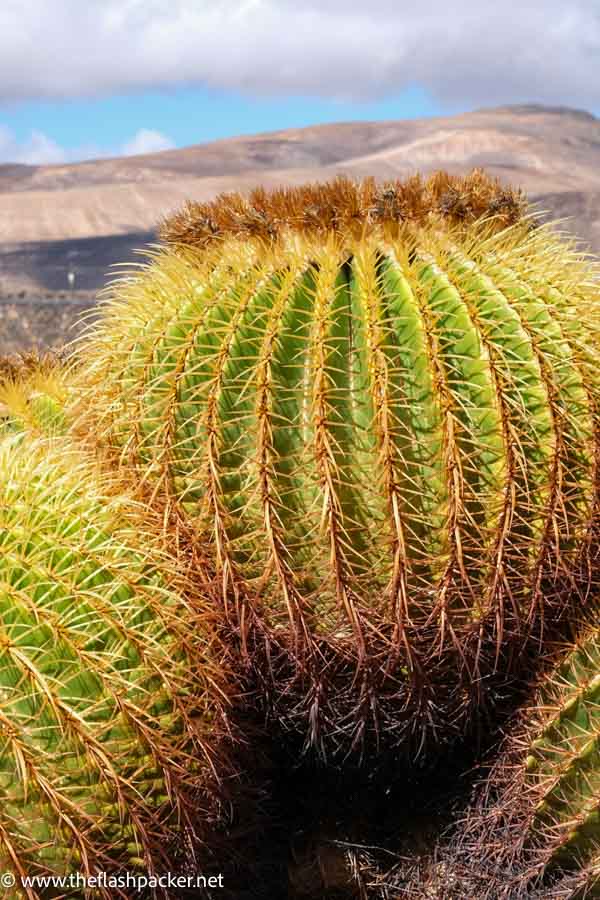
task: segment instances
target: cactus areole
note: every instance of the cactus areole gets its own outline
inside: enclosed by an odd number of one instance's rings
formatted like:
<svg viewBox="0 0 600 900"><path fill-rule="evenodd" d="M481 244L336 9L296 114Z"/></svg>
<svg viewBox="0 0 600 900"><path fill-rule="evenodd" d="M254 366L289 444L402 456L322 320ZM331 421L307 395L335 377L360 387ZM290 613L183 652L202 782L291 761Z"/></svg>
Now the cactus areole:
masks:
<svg viewBox="0 0 600 900"><path fill-rule="evenodd" d="M332 707L331 728L345 747L383 714L385 692L400 715L386 723L388 734L422 733L453 694L453 722L486 687L482 675L513 665L517 648L590 587L589 554L593 541L597 482L595 452L599 393L595 372L599 333L599 292L592 265L525 213L523 198L476 172L463 179L440 174L381 186L338 179L329 183L190 205L162 225L163 247L153 252L147 266L113 286L88 346L87 380L99 428L132 467L185 516L212 555L225 609L248 655L254 629L287 654L291 681L307 687L303 708L316 735ZM272 697L285 695L282 673L273 679ZM262 667L276 671L271 651Z"/></svg>

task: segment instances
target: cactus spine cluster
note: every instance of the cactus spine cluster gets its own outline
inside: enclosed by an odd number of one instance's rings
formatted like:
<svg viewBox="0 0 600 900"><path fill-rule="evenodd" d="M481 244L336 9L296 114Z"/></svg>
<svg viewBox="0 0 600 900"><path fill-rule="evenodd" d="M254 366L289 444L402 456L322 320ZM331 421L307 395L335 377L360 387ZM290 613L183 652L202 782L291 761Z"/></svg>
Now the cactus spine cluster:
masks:
<svg viewBox="0 0 600 900"><path fill-rule="evenodd" d="M0 441L0 794L0 870L14 873L17 887L22 876L83 873L140 866L151 872L166 855L178 830L190 819L192 796L208 766L210 732L217 716L209 624L183 600L182 583L143 522L142 511L65 438L43 440L29 433L27 441Z"/></svg>
<svg viewBox="0 0 600 900"><path fill-rule="evenodd" d="M256 194L248 201L226 196L206 206L192 206L165 224L162 234L172 246L155 253L147 269L115 286L88 348L87 385L101 434L120 450L121 456L194 526L201 541L211 548L225 604L246 645L253 620L292 656L298 672L316 672L307 715L318 722L321 710L345 696L351 741L378 704L377 683L388 678L389 693L418 700L419 708L400 728L422 730L435 702L426 687L432 671L436 692L458 684L463 671L470 686L499 663L508 667L511 650L590 584L586 562L596 518L598 387L590 376L599 342L598 290L583 263L547 232L534 232L518 217L518 200L477 174L463 181L441 177L377 190L371 181L357 186L343 180L315 188ZM336 664L318 662L333 655L349 677L335 682ZM472 221L485 212L497 216L482 226ZM108 386L97 405L97 385ZM454 700L464 704L464 682Z"/></svg>

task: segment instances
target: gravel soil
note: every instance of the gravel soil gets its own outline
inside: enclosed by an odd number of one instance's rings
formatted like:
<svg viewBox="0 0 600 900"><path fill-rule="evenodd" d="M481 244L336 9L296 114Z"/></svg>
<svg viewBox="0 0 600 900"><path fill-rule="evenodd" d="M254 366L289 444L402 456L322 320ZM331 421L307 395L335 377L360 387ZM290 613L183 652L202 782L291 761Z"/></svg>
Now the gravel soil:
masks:
<svg viewBox="0 0 600 900"><path fill-rule="evenodd" d="M82 292L47 294L36 296L22 293L0 296L0 355L10 354L35 348L43 349L58 348L71 341L82 331L85 324L93 318L93 311L96 305L96 296L94 292Z"/></svg>

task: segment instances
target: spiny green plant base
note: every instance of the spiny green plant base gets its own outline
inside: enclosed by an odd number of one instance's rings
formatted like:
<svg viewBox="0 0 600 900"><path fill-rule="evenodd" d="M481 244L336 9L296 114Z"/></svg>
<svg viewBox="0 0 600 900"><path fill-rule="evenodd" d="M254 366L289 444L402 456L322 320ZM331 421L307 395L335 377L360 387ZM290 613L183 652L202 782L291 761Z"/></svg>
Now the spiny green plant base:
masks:
<svg viewBox="0 0 600 900"><path fill-rule="evenodd" d="M120 453L121 462L194 527L200 543L211 551L226 614L268 695L303 720L308 742L338 748L343 755L370 738L403 742L410 732L417 748L444 729L460 734L474 706L483 707L491 673L518 673L521 648L596 586L589 564L598 516L596 449L600 397L596 371L600 334L599 287L592 267L549 232L510 212L511 228L499 211L501 190L476 173L469 181L445 177L380 194L371 182L356 188L346 181L262 197L262 206L225 196L206 208L193 206L162 229L173 247L152 252L148 266L112 287L98 325L86 342L82 388L90 429Z"/></svg>
<svg viewBox="0 0 600 900"><path fill-rule="evenodd" d="M541 688L537 700L539 711L528 726L528 736L533 736L525 762L526 773L523 779L533 809L528 818L524 844L539 849L543 864L541 878L547 878L562 870L578 870L584 873L586 896L600 897L600 828L599 805L600 777L600 632L596 629L583 638L566 660Z"/></svg>
<svg viewBox="0 0 600 900"><path fill-rule="evenodd" d="M0 796L0 870L22 876L135 868L168 870L168 850L194 811L192 804L209 766L211 730L217 723L219 700L209 617L193 611L183 598L183 583L143 522L142 511L64 439L41 441L30 434L27 441L0 440Z"/></svg>
<svg viewBox="0 0 600 900"><path fill-rule="evenodd" d="M258 761L260 752L254 740L247 750L245 744L251 741L251 732L246 726L241 744L232 716L232 698L239 688L233 689L234 679L225 675L225 648L220 644L214 658L218 673L211 674L205 648L207 617L210 602L207 594L198 583L198 567L204 564L197 553L188 553L189 543L179 527L168 531L168 561L162 552L150 563L160 571L166 560L166 567L194 573L194 584L179 576L180 585L201 605L192 614L182 607L181 629L189 628L189 653L197 655L193 663L204 666L204 676L216 686L218 674L224 695L222 704L215 690L210 700L213 717L221 704L230 712L223 730L210 726L210 748L213 771L198 780L194 792L186 797L197 838L194 842L183 829L172 829L171 861L162 866L175 872L182 865L186 873L221 874L228 884L218 891L224 900L229 897L242 900L241 884L264 884L264 892L251 897L271 898L281 887L280 864L275 866L262 856L265 833L270 827L269 775ZM73 373L78 363L72 353L68 362L53 355L41 356L32 352L19 358L11 357L0 361L0 408L3 418L0 436L14 445L31 441L34 436L65 435L73 445L69 450L72 455L75 446L85 447L87 436L74 434L68 411L73 391ZM154 517L146 491L141 491L136 498L143 528L148 529ZM114 482L111 489L115 495L120 489L129 495L131 486ZM191 673L191 690L195 691L197 671ZM114 480L110 467L103 467L110 481ZM161 792L159 779L150 790ZM198 648L194 648L194 637L199 634ZM170 526L162 520L160 526L163 531ZM191 759L190 766L197 767L198 760ZM150 808L155 801L152 797L148 804Z"/></svg>
<svg viewBox="0 0 600 900"><path fill-rule="evenodd" d="M527 775L539 797L531 823L532 836L549 834L557 838L546 864L547 870L576 861L581 864L595 857L600 840L600 820L598 814L598 798L600 787L600 705L600 633L595 631L577 647L558 671L541 690L539 702L545 720L531 744L525 763Z"/></svg>

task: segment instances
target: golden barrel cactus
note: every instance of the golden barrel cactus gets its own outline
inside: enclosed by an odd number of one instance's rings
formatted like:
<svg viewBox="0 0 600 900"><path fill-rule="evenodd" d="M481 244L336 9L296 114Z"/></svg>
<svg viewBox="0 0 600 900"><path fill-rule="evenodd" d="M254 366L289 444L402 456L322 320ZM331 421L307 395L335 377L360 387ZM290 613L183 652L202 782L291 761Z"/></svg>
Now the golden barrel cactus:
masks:
<svg viewBox="0 0 600 900"><path fill-rule="evenodd" d="M462 732L473 708L492 700L496 674L506 682L517 669L523 649L592 588L597 511L599 291L594 268L545 228L535 228L521 197L476 172L463 179L443 174L380 186L346 181L240 196L227 194L208 204L192 204L162 225L163 246L151 252L149 263L113 285L84 348L83 404L100 440L113 447L126 467L190 525L212 558L226 616L279 715L299 717L309 741L345 752L371 737L402 743L412 733L418 746L445 721L447 735Z"/></svg>

